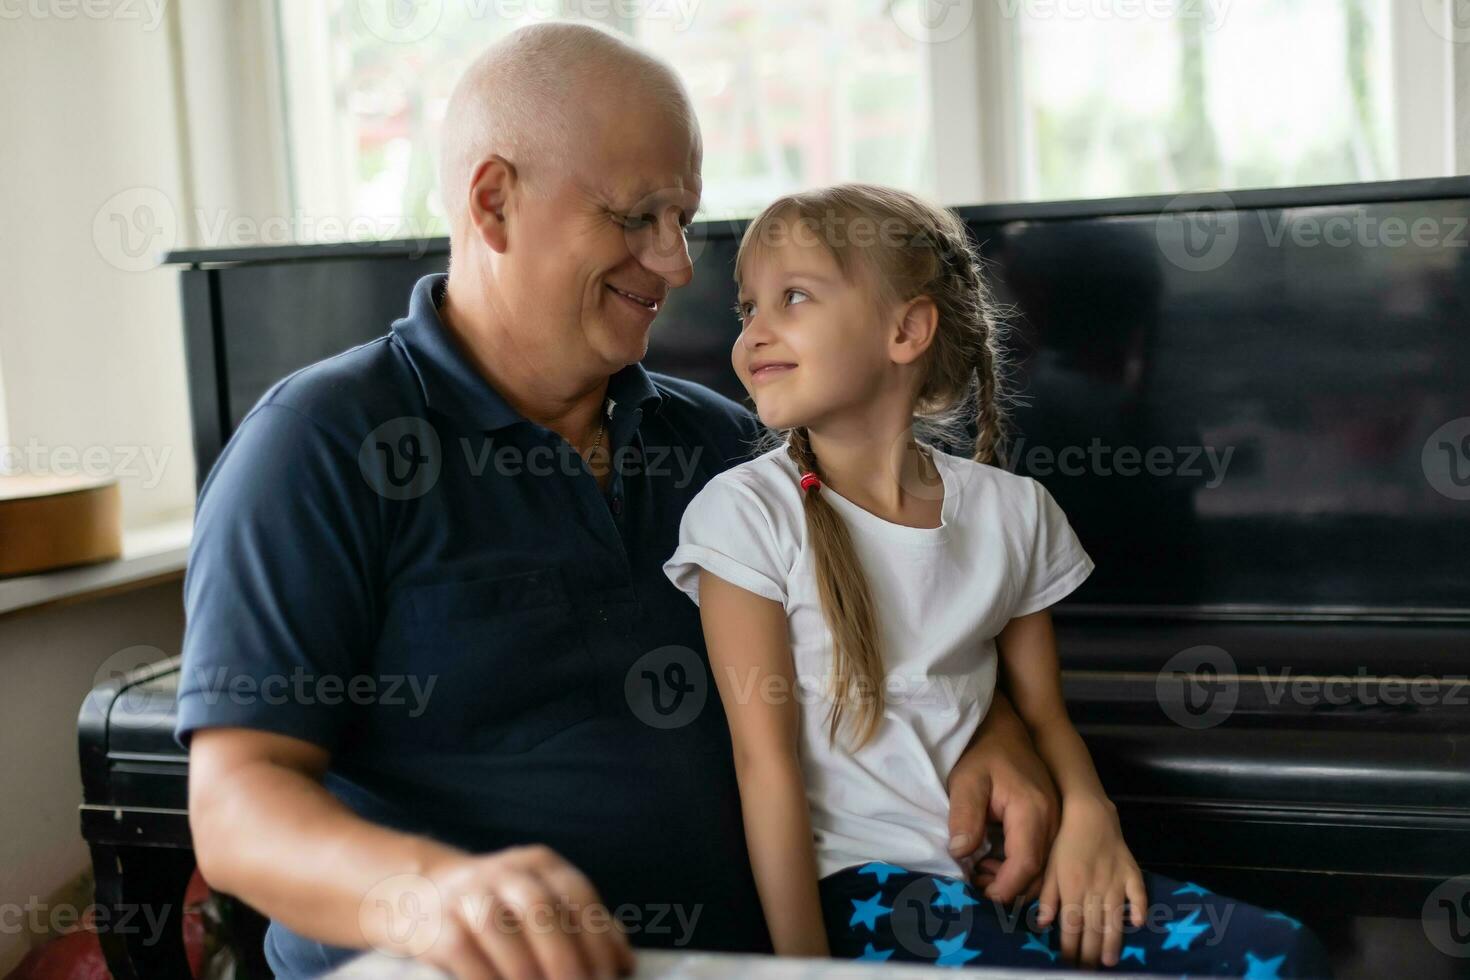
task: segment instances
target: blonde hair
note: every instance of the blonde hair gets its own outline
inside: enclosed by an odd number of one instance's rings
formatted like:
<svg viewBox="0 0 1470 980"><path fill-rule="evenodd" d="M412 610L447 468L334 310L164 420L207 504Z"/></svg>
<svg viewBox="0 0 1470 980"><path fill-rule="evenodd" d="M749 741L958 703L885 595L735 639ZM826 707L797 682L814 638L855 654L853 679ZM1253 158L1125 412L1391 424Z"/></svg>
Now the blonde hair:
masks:
<svg viewBox="0 0 1470 980"><path fill-rule="evenodd" d="M938 312L936 335L923 359L923 373L915 404L915 427L921 446L937 442L953 447L965 443L974 429L973 459L1005 466L1007 398L1000 312L981 274L981 261L959 216L903 191L866 184L845 184L781 197L764 210L746 229L736 258L735 275L739 281L746 261L759 250L779 243L781 236L806 230L830 251L848 282L869 289L876 301L891 307L924 295L933 302ZM884 671L876 611L867 581L845 523L819 490L803 491L805 522L814 548L817 582L824 616L834 639L831 711L828 716L829 738L835 741L845 722L850 721L857 748L870 741L882 718ZM823 473L804 427L769 434L767 445L783 445L801 473Z"/></svg>

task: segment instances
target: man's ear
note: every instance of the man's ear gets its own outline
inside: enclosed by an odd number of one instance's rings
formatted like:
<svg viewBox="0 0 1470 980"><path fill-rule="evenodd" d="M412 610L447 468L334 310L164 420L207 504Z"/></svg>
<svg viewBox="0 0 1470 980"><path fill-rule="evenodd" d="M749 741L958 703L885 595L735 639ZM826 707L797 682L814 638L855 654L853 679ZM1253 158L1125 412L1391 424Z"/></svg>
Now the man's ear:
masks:
<svg viewBox="0 0 1470 980"><path fill-rule="evenodd" d="M921 295L909 301L899 308L895 324L890 335L889 352L894 363L909 364L917 362L933 343L938 329L938 308L930 297Z"/></svg>
<svg viewBox="0 0 1470 980"><path fill-rule="evenodd" d="M507 249L509 236L507 217L508 205L517 185L517 174L514 166L499 155L492 155L480 162L473 173L469 189L469 223L473 232L494 252L503 252Z"/></svg>

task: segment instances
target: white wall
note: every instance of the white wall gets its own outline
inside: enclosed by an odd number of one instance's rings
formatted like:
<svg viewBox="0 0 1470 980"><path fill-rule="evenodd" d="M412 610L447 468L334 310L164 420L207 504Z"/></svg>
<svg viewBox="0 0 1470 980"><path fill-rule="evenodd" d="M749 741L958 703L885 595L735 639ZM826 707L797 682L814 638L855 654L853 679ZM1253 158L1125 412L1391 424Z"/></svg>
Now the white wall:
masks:
<svg viewBox="0 0 1470 980"><path fill-rule="evenodd" d="M14 912L41 903L91 866L79 827L81 788L76 724L81 705L100 674L106 680L112 667L123 670L152 659L136 647L152 647L165 656L178 655L184 627L180 584L176 581L102 599L0 616L0 788L0 911L0 976L6 975L39 937L15 926L33 916Z"/></svg>
<svg viewBox="0 0 1470 980"><path fill-rule="evenodd" d="M176 216L184 207L169 18L157 4L110 5L109 18L91 19L81 12L100 5L5 5L0 25L0 207L6 230L0 238L0 361L6 373L0 391L11 445L57 470L99 468L117 472L123 483L124 521L130 527L186 511L192 502L193 474L176 271L152 267L152 255L177 243ZM137 228L154 230L148 239Z"/></svg>

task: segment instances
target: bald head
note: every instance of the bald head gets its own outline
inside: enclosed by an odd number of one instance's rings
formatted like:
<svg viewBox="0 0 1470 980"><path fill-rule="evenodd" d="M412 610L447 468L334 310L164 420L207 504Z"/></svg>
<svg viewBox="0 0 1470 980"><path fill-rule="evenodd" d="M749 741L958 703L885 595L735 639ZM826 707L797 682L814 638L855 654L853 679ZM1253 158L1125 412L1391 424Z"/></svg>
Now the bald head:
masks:
<svg viewBox="0 0 1470 980"><path fill-rule="evenodd" d="M553 22L519 28L483 52L462 75L451 97L441 133L440 189L453 237L457 238L466 215L469 183L478 164L495 153L510 161L525 180L535 185L571 172L578 143L594 132L599 120L619 106L650 107L667 115L671 125L696 135L698 127L686 89L671 67L610 31L589 24Z"/></svg>

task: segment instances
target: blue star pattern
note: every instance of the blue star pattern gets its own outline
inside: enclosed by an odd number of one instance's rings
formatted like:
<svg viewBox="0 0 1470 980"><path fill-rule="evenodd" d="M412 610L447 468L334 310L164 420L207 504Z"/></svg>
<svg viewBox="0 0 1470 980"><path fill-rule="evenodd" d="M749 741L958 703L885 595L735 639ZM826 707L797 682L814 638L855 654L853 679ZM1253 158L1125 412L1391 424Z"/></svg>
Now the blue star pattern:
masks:
<svg viewBox="0 0 1470 980"><path fill-rule="evenodd" d="M871 931L875 929L877 918L891 913L892 909L881 904L882 895L881 890L868 899L861 902L855 899L851 901L854 910L848 924L852 927L860 923L864 925Z"/></svg>
<svg viewBox="0 0 1470 980"><path fill-rule="evenodd" d="M980 956L980 951L967 949L963 945L968 936L968 931L950 940L935 939L934 945L939 954L935 961L935 965L944 966L960 966Z"/></svg>
<svg viewBox="0 0 1470 980"><path fill-rule="evenodd" d="M1056 927L1039 934L981 899L960 879L941 869L912 870L877 861L828 875L819 882L823 919L833 956L869 962L920 963L951 967L1019 967L1045 972L1063 968ZM1125 928L1115 971L1160 972L1173 976L1221 976L1260 980L1332 975L1330 955L1310 926L1283 913L1233 900L1200 886L1144 871L1144 882L1150 905L1166 911L1163 920L1150 916L1150 927L1138 933ZM1228 933L1219 927L1228 920Z"/></svg>
<svg viewBox="0 0 1470 980"><path fill-rule="evenodd" d="M1191 943L1201 934L1209 929L1208 924L1195 924L1201 912L1197 907L1185 919L1174 922L1166 923L1164 927L1169 934L1162 946L1162 950L1179 949L1188 951Z"/></svg>
<svg viewBox="0 0 1470 980"><path fill-rule="evenodd" d="M933 881L937 891L932 907L936 909L947 908L962 909L966 907L980 904L965 892L965 886L963 882L956 880L949 880L935 877Z"/></svg>
<svg viewBox="0 0 1470 980"><path fill-rule="evenodd" d="M1051 950L1036 934L1028 934L1026 943L1021 947L1022 951L1034 951L1044 953L1048 957L1051 962L1055 962L1059 954L1058 952Z"/></svg>
<svg viewBox="0 0 1470 980"><path fill-rule="evenodd" d="M1289 916L1282 912L1278 911L1272 911L1263 917L1267 919L1274 919L1284 921L1290 924L1294 931L1300 930L1302 925L1301 921Z"/></svg>
<svg viewBox="0 0 1470 980"><path fill-rule="evenodd" d="M886 884L889 876L905 874L905 869L892 865L880 862L872 862L858 869L858 873L874 875L880 885Z"/></svg>
<svg viewBox="0 0 1470 980"><path fill-rule="evenodd" d="M1247 972L1243 975L1243 980L1280 980L1279 970L1285 958L1284 954L1268 959L1258 958L1253 952L1247 951L1245 955L1246 959Z"/></svg>

